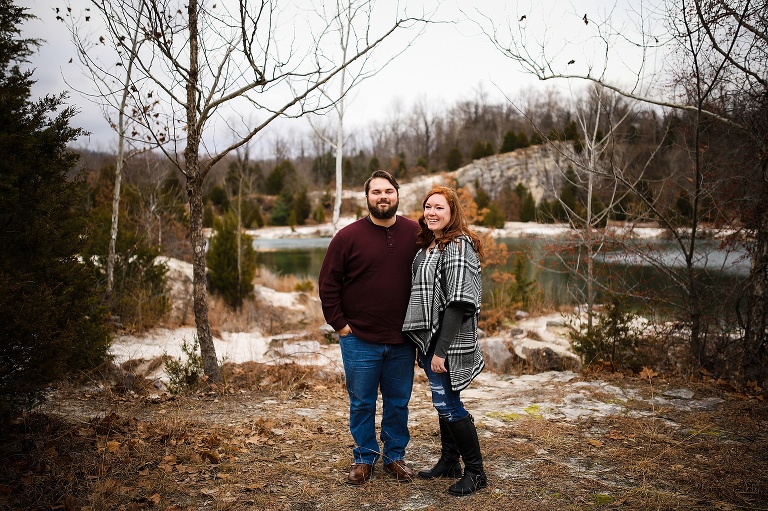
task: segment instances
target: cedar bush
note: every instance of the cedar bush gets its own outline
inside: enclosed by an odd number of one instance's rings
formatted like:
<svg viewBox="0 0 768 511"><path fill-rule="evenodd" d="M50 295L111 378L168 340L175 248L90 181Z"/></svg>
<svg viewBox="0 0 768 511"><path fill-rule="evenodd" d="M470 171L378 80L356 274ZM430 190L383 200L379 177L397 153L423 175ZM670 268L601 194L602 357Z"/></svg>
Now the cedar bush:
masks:
<svg viewBox="0 0 768 511"><path fill-rule="evenodd" d="M103 302L109 309L114 322L131 331L141 331L156 325L170 309L167 285L168 266L156 259L160 254L160 247L151 244L147 230L143 224L141 201L143 193L136 185L126 184L120 205L113 287L111 295L103 295ZM91 207L87 219L87 242L83 253L84 257L93 262L94 275L101 288L106 285L107 259L110 236L114 179L114 167L106 167L99 172L99 178L94 181L89 191Z"/></svg>
<svg viewBox="0 0 768 511"><path fill-rule="evenodd" d="M219 294L231 308L240 308L244 300L253 295L253 282L257 266L256 254L252 244L253 238L241 232L240 264L238 269L237 226L237 220L232 212L215 221L214 234L211 239L207 257L208 280L211 292Z"/></svg>
<svg viewBox="0 0 768 511"><path fill-rule="evenodd" d="M609 296L603 310L597 315L595 323L590 330L585 321L575 322L570 325L569 336L573 349L581 358L583 365L588 366L598 363L609 365L611 369L630 369L637 372L646 364L644 342L641 330L638 326L639 316L628 308L626 303L620 296Z"/></svg>
<svg viewBox="0 0 768 511"><path fill-rule="evenodd" d="M64 106L65 95L49 96L36 101L30 101L33 72L20 69L37 45L37 41L20 38L19 26L31 16L8 0L0 0L0 245L0 361L0 408L5 412L11 412L40 402L47 387L70 374L90 369L104 363L111 338L105 312L96 299L100 294L87 259L81 258L85 229L84 187L81 179L67 179L79 156L67 150L67 145L84 132L68 125L76 110Z"/></svg>

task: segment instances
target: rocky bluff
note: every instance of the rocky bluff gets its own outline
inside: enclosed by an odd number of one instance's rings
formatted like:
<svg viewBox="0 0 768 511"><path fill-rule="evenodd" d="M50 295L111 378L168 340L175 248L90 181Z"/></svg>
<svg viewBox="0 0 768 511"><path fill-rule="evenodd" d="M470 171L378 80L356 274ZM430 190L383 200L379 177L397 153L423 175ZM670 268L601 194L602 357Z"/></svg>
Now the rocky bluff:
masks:
<svg viewBox="0 0 768 511"><path fill-rule="evenodd" d="M537 202L543 197L556 196L560 189L568 166L574 156L572 143L554 143L528 147L507 153L494 155L477 160L455 171L430 174L414 177L409 183L403 183L400 191L401 211L404 215L421 209L421 201L428 190L434 185L440 185L452 178L456 180L459 186L469 186L473 191L476 182L492 196L506 185L512 188L521 183L528 188Z"/></svg>

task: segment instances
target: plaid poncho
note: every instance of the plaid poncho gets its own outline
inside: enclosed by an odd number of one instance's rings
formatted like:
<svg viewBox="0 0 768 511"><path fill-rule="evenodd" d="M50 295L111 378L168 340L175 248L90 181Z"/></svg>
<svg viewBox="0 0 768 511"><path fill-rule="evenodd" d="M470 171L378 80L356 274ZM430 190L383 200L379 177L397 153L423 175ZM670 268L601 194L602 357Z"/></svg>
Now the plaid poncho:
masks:
<svg viewBox="0 0 768 511"><path fill-rule="evenodd" d="M467 387L470 383L484 368L484 363L477 337L482 290L480 261L468 237L462 236L455 242L449 243L442 252L434 249L428 253L414 273L412 289L403 329L407 336L416 343L423 353L427 352L432 341L436 341L443 313L448 305L454 302L461 302L471 306L447 352L447 365L453 391L460 391Z"/></svg>

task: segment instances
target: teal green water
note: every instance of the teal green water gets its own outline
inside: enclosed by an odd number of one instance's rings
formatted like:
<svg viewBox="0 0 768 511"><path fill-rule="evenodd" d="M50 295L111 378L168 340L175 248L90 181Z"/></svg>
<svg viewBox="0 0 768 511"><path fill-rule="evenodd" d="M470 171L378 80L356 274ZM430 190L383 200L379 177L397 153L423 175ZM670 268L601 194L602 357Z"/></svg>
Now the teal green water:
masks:
<svg viewBox="0 0 768 511"><path fill-rule="evenodd" d="M682 299L674 283L677 278L686 277L680 253L675 243L663 240L643 241L642 250L661 263L664 271L626 251L600 252L594 258L598 288L595 296L598 302L603 298L602 285L624 290L626 295L638 302L667 295L671 306ZM521 252L525 254L527 278L536 280L546 301L555 305L583 303L585 285L582 277L585 264L575 251L553 246L551 240L525 238L503 238L496 241L505 243L511 253ZM720 303L732 302L749 269L749 263L742 252L728 252L720 248L717 242L700 242L696 265L697 281L709 291L704 293L705 299ZM254 240L254 246L257 250L259 264L278 274L291 275L316 280L330 237L304 239ZM506 269L512 272L514 256L511 256Z"/></svg>

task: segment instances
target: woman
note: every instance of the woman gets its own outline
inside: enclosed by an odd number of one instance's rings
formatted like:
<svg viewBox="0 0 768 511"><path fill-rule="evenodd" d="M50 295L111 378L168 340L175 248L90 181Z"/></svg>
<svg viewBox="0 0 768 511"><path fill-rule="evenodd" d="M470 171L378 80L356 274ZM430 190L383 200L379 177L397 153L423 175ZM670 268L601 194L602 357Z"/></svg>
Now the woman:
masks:
<svg viewBox="0 0 768 511"><path fill-rule="evenodd" d="M430 383L433 405L438 411L441 443L441 457L433 468L418 473L422 478L449 477L462 478L449 487L448 492L454 495L467 495L488 486L474 420L461 403L460 394L485 367L477 339L478 321L482 291L480 261L483 256L482 244L477 235L469 228L455 191L446 187L436 187L429 191L423 202L423 214L419 220L420 230L417 243L419 250L413 261L413 283L403 331L418 345L419 365L423 368ZM459 460L461 456L464 462L463 477Z"/></svg>

